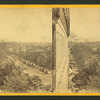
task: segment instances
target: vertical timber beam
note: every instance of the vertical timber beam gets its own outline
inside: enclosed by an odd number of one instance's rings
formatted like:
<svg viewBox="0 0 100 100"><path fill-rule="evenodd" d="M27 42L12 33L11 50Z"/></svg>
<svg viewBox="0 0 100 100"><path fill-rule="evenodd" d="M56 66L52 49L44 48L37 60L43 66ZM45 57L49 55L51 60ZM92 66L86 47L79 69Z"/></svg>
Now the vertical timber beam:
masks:
<svg viewBox="0 0 100 100"><path fill-rule="evenodd" d="M52 75L52 92L54 92L56 88L56 25L53 20L52 21L52 72L53 70ZM52 8L52 13L53 13L53 9ZM53 19L53 14L52 15L52 19Z"/></svg>
<svg viewBox="0 0 100 100"><path fill-rule="evenodd" d="M52 13L52 21L53 19L52 23L53 41L53 61L54 59L53 64L54 62L53 67L54 65L53 74L53 82L56 82L54 83L53 84L53 89L55 92L59 92L64 93L68 92L68 77L69 61L68 45L69 28L69 9L67 8L53 8Z"/></svg>

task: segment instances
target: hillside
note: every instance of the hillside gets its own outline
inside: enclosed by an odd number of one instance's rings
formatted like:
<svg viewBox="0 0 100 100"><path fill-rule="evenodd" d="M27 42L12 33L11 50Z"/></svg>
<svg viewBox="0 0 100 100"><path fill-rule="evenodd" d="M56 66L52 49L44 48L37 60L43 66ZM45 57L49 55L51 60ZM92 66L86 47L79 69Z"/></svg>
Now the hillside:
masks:
<svg viewBox="0 0 100 100"><path fill-rule="evenodd" d="M20 58L27 60L30 62L35 63L35 64L48 69L52 69L52 47L51 43L32 43L34 44L30 43L19 43L13 42L15 43L7 43L7 46L9 47L7 47L10 52L10 54L13 54L19 57Z"/></svg>
<svg viewBox="0 0 100 100"><path fill-rule="evenodd" d="M7 42L0 42L0 55L1 53L0 60L0 77L1 75L0 82L0 92L5 93L5 92L10 93L19 93L36 92L40 92L38 91L45 92L51 92L52 86L52 47L50 43L42 43L44 44L38 43L34 44L30 43L25 43Z"/></svg>
<svg viewBox="0 0 100 100"><path fill-rule="evenodd" d="M72 70L72 71L76 68L78 73L74 74L72 80L73 83L74 81L74 88L78 88L80 92L81 91L84 89L88 91L94 91L96 90L98 92L100 88L99 86L100 80L100 41L90 42L74 42L70 41L69 43L70 53L71 57L70 55L70 67Z"/></svg>

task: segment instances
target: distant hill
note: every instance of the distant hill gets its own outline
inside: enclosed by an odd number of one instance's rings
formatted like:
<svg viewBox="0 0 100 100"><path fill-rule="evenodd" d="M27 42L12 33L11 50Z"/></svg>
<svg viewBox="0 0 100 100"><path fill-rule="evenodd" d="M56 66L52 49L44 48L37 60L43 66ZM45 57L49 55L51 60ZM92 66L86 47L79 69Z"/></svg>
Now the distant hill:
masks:
<svg viewBox="0 0 100 100"><path fill-rule="evenodd" d="M72 33L69 38L69 41L76 42L88 42L88 40L83 38L81 38L76 35Z"/></svg>

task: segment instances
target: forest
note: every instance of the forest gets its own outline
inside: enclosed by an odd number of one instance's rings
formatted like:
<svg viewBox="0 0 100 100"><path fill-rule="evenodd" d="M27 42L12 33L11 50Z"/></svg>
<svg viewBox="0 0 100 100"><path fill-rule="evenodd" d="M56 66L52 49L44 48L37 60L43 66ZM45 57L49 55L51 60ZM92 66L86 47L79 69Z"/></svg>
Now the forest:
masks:
<svg viewBox="0 0 100 100"><path fill-rule="evenodd" d="M74 42L70 41L69 43L70 55L70 67L72 70L75 69L77 70L77 73L74 73L74 74L71 81L75 84L74 85L73 87L78 89L80 91L86 90L87 92L90 91L100 92L100 41L88 42Z"/></svg>
<svg viewBox="0 0 100 100"><path fill-rule="evenodd" d="M52 78L51 80L52 74L51 75L52 69L52 45L49 43L25 43L13 42L9 42L1 41L0 44L0 77L1 75L0 82L0 93L20 93L40 92L50 92L51 90ZM48 79L49 77L49 81Z"/></svg>

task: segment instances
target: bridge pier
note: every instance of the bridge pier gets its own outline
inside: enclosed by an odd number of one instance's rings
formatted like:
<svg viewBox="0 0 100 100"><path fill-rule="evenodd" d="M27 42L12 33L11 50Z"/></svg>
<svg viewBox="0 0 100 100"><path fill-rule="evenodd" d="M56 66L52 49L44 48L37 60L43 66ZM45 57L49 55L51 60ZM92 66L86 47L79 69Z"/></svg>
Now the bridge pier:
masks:
<svg viewBox="0 0 100 100"><path fill-rule="evenodd" d="M53 8L53 19L52 24L53 22L53 28L52 26L53 30L54 41L54 47L55 51L54 49L55 52L53 52L54 54L52 55L56 55L54 57L55 62L54 63L54 70L55 70L54 72L56 73L53 73L53 81L55 81L55 84L53 84L53 88L54 92L59 92L64 93L68 92L68 77L69 61L69 55L68 44L69 30L70 26L69 28L69 9L67 8Z"/></svg>

